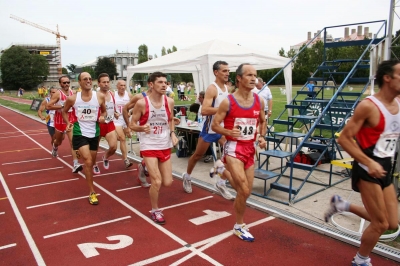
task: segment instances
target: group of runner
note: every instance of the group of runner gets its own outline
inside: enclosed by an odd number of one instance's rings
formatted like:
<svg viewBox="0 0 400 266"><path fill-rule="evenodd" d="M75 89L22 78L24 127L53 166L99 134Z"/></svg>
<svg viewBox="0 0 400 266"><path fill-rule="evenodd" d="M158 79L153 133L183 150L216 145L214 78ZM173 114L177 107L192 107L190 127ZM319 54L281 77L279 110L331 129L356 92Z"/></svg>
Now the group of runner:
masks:
<svg viewBox="0 0 400 266"><path fill-rule="evenodd" d="M72 152L74 163L73 173L83 168L77 162L75 150L79 150L85 166L84 171L90 190L89 203L98 204L92 180L101 127L106 137L113 129L109 121L117 121L117 128L121 126L118 136L120 141L128 134L129 129L139 133L141 154L143 161L139 166L139 179L142 186L150 187L151 217L155 223L164 224L165 218L158 206L158 197L161 186L170 186L172 182L171 148L179 142L175 133L173 114L174 100L166 96L167 81L165 73L157 72L150 75L148 82L148 92L127 97L124 81L118 81L118 96L109 92L109 78L106 74L98 78L100 93L92 92L92 80L89 73L83 72L78 78L82 91L74 95L69 89L69 78L60 77L60 91L51 91L52 97L46 100L49 113L55 110L54 123L53 156L57 156L57 147L61 144L64 131L72 143ZM363 234L359 251L352 262L352 265L371 265L369 255L384 230L398 228L397 199L391 179L391 161L400 132L400 61L385 61L378 66L376 78L380 89L378 93L362 101L355 110L354 115L342 132L338 142L356 160L353 169L353 189L360 192L365 207L357 206L348 202L336 195L332 197L329 209L325 216L326 222L335 212L350 211L371 222ZM234 202L236 221L233 231L239 238L250 242L255 241L244 222L244 214L246 207L246 201L251 192L254 178L254 165L255 143L265 149L266 121L263 102L257 94L252 92L255 86L257 75L255 68L249 64L241 64L236 71L236 91L229 95L225 84L228 80L229 66L225 61L217 61L212 68L216 79L206 90L201 113L206 116L195 152L189 160L187 172L182 175L184 192L192 193L191 174L195 165L213 142L220 142L225 149L221 160L216 160L210 175L218 177L215 186L222 196L228 199L234 198L226 187L224 180L228 180L237 193ZM111 147L102 160L105 169L109 163L108 159L115 150ZM131 165L123 154L127 168ZM146 176L150 177L151 185L147 183Z"/></svg>

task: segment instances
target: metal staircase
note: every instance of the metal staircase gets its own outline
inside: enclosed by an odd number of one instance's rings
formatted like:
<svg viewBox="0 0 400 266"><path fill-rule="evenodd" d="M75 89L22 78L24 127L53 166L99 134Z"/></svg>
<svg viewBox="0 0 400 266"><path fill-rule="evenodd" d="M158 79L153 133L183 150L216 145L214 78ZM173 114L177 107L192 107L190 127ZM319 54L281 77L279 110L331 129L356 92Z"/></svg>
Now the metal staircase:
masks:
<svg viewBox="0 0 400 266"><path fill-rule="evenodd" d="M369 59L364 59L371 47L384 39L382 38L374 38L370 40L352 41L336 43L324 43L324 60L302 88L296 94L292 100L272 123L272 128L276 128L276 124L287 129L282 132L268 132L266 139L269 149L259 153L259 165L255 170L255 178L264 180L264 189L262 194L253 192L256 195L286 204L293 204L350 178L333 179L333 175L341 175L332 171L331 163L328 170L324 167L320 167L321 161L333 160L337 157L343 158L340 148L335 138L335 133L340 132L370 84L369 71L370 66ZM355 45L366 45L364 50L359 58L351 59L338 59L326 62L326 49L345 46L353 46ZM318 150L312 163L298 162L304 150ZM318 179L314 180L310 179L314 172L323 172L328 174L328 179L322 180ZM269 170L269 162L271 158L278 158L281 162L279 167ZM318 82L313 92L308 91L306 84L311 81ZM301 189L307 184L313 184L311 191L300 194ZM353 91L347 84L361 84L361 90ZM327 29L354 25L358 24L344 25L324 28L320 33L326 35ZM386 26L386 21L377 21L382 23L380 30ZM289 64L303 51L307 44L292 60ZM270 180L270 188L266 188L269 180ZM317 35L309 43L319 36Z"/></svg>

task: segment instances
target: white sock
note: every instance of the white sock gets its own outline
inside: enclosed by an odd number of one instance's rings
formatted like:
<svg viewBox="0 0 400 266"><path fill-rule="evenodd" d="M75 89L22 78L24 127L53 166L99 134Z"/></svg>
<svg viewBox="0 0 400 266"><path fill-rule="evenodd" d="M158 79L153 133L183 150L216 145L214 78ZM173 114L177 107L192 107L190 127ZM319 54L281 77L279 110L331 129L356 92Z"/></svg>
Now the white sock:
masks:
<svg viewBox="0 0 400 266"><path fill-rule="evenodd" d="M342 200L335 203L336 208L340 211L349 211L350 204L349 202L345 200Z"/></svg>
<svg viewBox="0 0 400 266"><path fill-rule="evenodd" d="M217 181L219 184L220 185L225 185L226 184L226 180L225 180L221 178Z"/></svg>
<svg viewBox="0 0 400 266"><path fill-rule="evenodd" d="M187 173L185 173L184 178L187 180L191 180L191 175Z"/></svg>
<svg viewBox="0 0 400 266"><path fill-rule="evenodd" d="M224 170L225 172L225 167L217 167L216 170L218 174L223 175Z"/></svg>
<svg viewBox="0 0 400 266"><path fill-rule="evenodd" d="M151 213L153 213L159 210L160 209L153 209L152 208Z"/></svg>
<svg viewBox="0 0 400 266"><path fill-rule="evenodd" d="M361 264L366 262L368 263L370 262L370 258L369 257L365 257L361 255L357 252L357 255L355 257L355 261L357 264Z"/></svg>
<svg viewBox="0 0 400 266"><path fill-rule="evenodd" d="M76 165L78 164L78 160L76 158L74 161L73 159L73 164Z"/></svg>
<svg viewBox="0 0 400 266"><path fill-rule="evenodd" d="M238 229L241 228L242 228L243 224L237 224L237 222L234 226L234 228Z"/></svg>

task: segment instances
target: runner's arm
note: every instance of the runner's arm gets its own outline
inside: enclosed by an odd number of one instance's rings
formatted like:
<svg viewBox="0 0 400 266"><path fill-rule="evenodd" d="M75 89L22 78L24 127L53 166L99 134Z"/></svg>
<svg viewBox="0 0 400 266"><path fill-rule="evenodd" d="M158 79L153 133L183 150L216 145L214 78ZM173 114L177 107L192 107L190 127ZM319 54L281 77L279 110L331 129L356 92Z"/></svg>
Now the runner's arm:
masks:
<svg viewBox="0 0 400 266"><path fill-rule="evenodd" d="M217 94L217 90L215 86L211 84L206 90L203 103L202 106L201 112L203 116L214 115L217 113L218 108L214 107L212 107L213 100L218 96Z"/></svg>
<svg viewBox="0 0 400 266"><path fill-rule="evenodd" d="M240 137L241 134L239 129L235 128L231 129L233 130L225 129L225 128L221 126L222 121L224 120L229 110L229 103L228 99L224 99L221 103L216 114L215 115L212 122L211 129L217 133L226 136L236 137Z"/></svg>
<svg viewBox="0 0 400 266"><path fill-rule="evenodd" d="M62 110L62 116L64 121L67 125L67 131L71 128L72 124L71 126L69 119L68 110L73 107L74 104L76 99L76 95L68 96L65 102L64 108Z"/></svg>
<svg viewBox="0 0 400 266"><path fill-rule="evenodd" d="M265 106L265 102L260 100L261 108L260 107L259 120L259 134L260 134L258 138L259 146L261 148L265 148L266 146L266 142L264 137L266 133L266 119L264 110ZM260 99L262 98L260 97L259 97Z"/></svg>
<svg viewBox="0 0 400 266"><path fill-rule="evenodd" d="M96 92L98 99L98 101L100 105L100 112L101 112L99 117L98 120L99 123L105 123L105 118L107 115L107 113L105 103L105 98L104 94L97 92Z"/></svg>
<svg viewBox="0 0 400 266"><path fill-rule="evenodd" d="M175 132L175 123L173 115L174 105L174 101L173 99L168 97L168 106L170 110L171 116L171 118L169 122L170 132L171 139L173 146L176 146L178 142L178 139Z"/></svg>
<svg viewBox="0 0 400 266"><path fill-rule="evenodd" d="M46 100L43 100L38 110L38 116L39 116L41 120L45 120L45 118L42 114L42 113L46 108Z"/></svg>
<svg viewBox="0 0 400 266"><path fill-rule="evenodd" d="M49 110L60 110L63 108L62 105L56 105L56 104L59 100L60 96L60 92L58 90L56 93L52 94L50 100L46 105L46 109Z"/></svg>
<svg viewBox="0 0 400 266"><path fill-rule="evenodd" d="M142 100L137 101L133 109L131 121L130 120L129 127L130 129L136 132L144 132L148 133L150 132L150 128L149 124L148 124L141 126L138 123L141 117L144 113L145 107L145 103L144 99L140 99Z"/></svg>
<svg viewBox="0 0 400 266"><path fill-rule="evenodd" d="M129 119L130 115L129 114L129 110L131 110L135 105L139 98L138 95L142 95L143 94L138 94L134 96L133 96L128 103L124 106L122 112L123 110L123 117L126 124L127 125L129 125Z"/></svg>

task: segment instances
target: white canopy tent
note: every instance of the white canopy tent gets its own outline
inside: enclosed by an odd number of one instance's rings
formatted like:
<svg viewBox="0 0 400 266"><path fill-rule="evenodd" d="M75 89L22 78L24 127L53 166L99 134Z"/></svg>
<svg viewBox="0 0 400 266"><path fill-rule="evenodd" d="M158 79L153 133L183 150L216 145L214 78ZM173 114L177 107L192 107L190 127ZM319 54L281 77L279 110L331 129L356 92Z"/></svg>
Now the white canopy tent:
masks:
<svg viewBox="0 0 400 266"><path fill-rule="evenodd" d="M128 66L127 71L127 82L131 79L134 73L152 73L158 71L166 73L192 73L195 86L197 92L205 90L208 85L214 81L214 75L212 69L212 65L219 60L226 61L229 65L231 71L235 71L238 66L243 63L248 63L254 66L258 70L284 67L291 59L275 55L271 55L241 46L218 40L213 40L207 42L192 46L164 56L151 60L135 66ZM287 101L290 102L292 97L292 72L290 63L284 70Z"/></svg>

